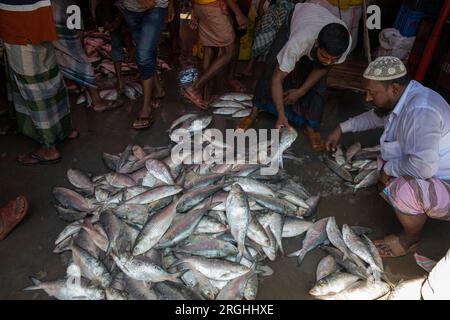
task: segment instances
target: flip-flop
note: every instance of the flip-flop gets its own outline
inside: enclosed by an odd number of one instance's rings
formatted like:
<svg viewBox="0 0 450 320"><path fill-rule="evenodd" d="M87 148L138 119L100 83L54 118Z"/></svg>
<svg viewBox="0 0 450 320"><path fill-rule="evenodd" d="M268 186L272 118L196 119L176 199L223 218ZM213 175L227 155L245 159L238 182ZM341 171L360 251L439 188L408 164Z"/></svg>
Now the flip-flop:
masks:
<svg viewBox="0 0 450 320"><path fill-rule="evenodd" d="M9 202L7 206L0 208L0 240L5 239L12 230L16 227L18 223L22 221L28 211L28 203L25 197L19 196L13 201Z"/></svg>
<svg viewBox="0 0 450 320"><path fill-rule="evenodd" d="M33 152L28 153L23 156L29 156L27 157L33 161L30 162L26 162L22 160L20 160L20 154L17 159L17 160L20 164L24 166L43 165L50 165L55 164L60 162L62 158L60 157L59 157L55 159L45 159L41 157Z"/></svg>
<svg viewBox="0 0 450 320"><path fill-rule="evenodd" d="M416 252L418 244L416 243L405 249L401 244L398 236L392 234L387 236L381 240L375 240L374 243L378 250L382 258L393 258L405 256L405 255Z"/></svg>
<svg viewBox="0 0 450 320"><path fill-rule="evenodd" d="M197 107L203 110L208 110L207 103L203 101L200 97L194 95L188 92L186 88L181 88L181 93L183 96L183 97L187 99Z"/></svg>
<svg viewBox="0 0 450 320"><path fill-rule="evenodd" d="M138 117L132 125L134 129L138 130L142 130L150 128L153 122L153 118L149 117ZM139 122L143 122L145 124L140 125L136 124Z"/></svg>

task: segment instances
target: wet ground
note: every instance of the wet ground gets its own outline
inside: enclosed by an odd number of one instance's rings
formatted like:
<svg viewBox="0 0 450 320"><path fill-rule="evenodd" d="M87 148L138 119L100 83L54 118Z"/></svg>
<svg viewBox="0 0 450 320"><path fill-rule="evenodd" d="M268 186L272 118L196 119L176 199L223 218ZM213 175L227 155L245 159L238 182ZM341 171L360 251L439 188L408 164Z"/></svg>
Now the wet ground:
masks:
<svg viewBox="0 0 450 320"><path fill-rule="evenodd" d="M63 157L61 163L52 166L30 167L19 166L15 160L16 154L30 151L37 147L34 142L23 136L0 137L0 205L20 194L26 195L30 204L29 214L7 239L0 242L0 299L49 299L42 291L26 292L21 290L30 284L29 276L48 279L56 279L64 275L64 268L60 256L52 253L54 240L66 224L58 219L52 204L53 200L51 191L54 186L69 186L65 174L68 168L74 167L96 174L107 172L101 160L101 152L118 153L129 143L159 146L167 145L170 141L165 131L173 120L185 113L197 110L182 100L177 91L176 70L162 74L167 95L163 102L163 107L155 112L155 122L150 130L139 132L131 129L131 123L135 119L141 100L127 103L123 108L101 114L73 104L73 123L82 135L78 140L64 142L59 147ZM299 176L306 187L313 193L320 192L323 196L318 213L318 217L335 216L339 225L345 223L373 228L373 239L398 230L399 226L390 207L378 196L375 188L354 192L345 188L339 179L324 166L300 134L293 150L303 161L302 165L287 162L286 167L293 174ZM307 255L301 266L297 266L296 259L279 256L271 265L275 271L273 275L264 279L259 288L258 299L312 299L308 292L315 280L316 265L325 254L317 249ZM350 91L337 91L329 90L322 131L325 136L339 122L364 111L363 96ZM450 246L450 226L448 222L428 221L417 252L434 259L440 259ZM425 274L416 264L411 254L402 258L385 260L386 269L393 281ZM380 132L350 134L344 137L342 144L348 145L359 140L364 146L376 145ZM224 117L216 117L212 125L222 129L235 127L235 121ZM301 248L301 237L285 240L285 249L288 253ZM262 115L256 125L261 128L270 128L275 121L270 115ZM77 96L72 96L72 102ZM0 121L5 122L4 116Z"/></svg>

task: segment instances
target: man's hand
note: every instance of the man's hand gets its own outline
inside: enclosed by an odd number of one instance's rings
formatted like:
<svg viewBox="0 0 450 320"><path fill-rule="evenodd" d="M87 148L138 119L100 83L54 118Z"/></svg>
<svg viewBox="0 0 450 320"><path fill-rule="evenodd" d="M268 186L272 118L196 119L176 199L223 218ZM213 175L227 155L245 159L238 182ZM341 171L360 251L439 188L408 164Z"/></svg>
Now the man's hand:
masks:
<svg viewBox="0 0 450 320"><path fill-rule="evenodd" d="M240 15L236 15L236 19L239 27L238 28L238 29L243 30L247 29L248 25L248 18L243 15L244 14L238 14Z"/></svg>
<svg viewBox="0 0 450 320"><path fill-rule="evenodd" d="M138 2L141 7L142 8L147 10L150 9L154 8L156 5L156 0L138 0Z"/></svg>
<svg viewBox="0 0 450 320"><path fill-rule="evenodd" d="M287 105L291 105L296 103L301 97L303 94L298 90L292 89L283 93L284 99L284 104Z"/></svg>
<svg viewBox="0 0 450 320"><path fill-rule="evenodd" d="M339 125L329 134L329 135L326 140L326 144L325 142L327 152L328 151L334 151L342 135L342 131Z"/></svg>
<svg viewBox="0 0 450 320"><path fill-rule="evenodd" d="M280 129L284 127L291 129L293 129L292 128L289 123L288 119L284 116L279 116L276 123L275 127L276 129Z"/></svg>
<svg viewBox="0 0 450 320"><path fill-rule="evenodd" d="M392 177L385 173L384 169L382 169L380 173L379 182L385 186L387 185L392 178Z"/></svg>

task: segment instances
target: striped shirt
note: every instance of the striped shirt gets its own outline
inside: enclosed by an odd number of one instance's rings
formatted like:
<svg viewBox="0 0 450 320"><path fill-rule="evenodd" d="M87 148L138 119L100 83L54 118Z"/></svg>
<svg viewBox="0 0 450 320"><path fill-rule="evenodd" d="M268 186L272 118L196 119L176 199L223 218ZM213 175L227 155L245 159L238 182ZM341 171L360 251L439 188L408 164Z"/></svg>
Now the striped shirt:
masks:
<svg viewBox="0 0 450 320"><path fill-rule="evenodd" d="M0 36L5 43L18 45L33 44L40 44L44 42L56 40L56 28L53 16L50 0L0 0Z"/></svg>

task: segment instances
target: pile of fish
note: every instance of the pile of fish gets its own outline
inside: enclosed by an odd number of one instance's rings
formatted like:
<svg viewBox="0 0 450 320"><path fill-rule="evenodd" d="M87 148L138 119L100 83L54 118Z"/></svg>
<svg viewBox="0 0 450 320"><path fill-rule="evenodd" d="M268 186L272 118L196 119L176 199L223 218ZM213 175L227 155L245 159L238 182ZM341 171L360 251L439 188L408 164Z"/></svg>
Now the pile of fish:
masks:
<svg viewBox="0 0 450 320"><path fill-rule="evenodd" d="M282 169L275 175L269 176L260 174L261 164L187 164L175 161L171 156L171 147L130 146L119 155L103 153L104 164L112 171L105 174L92 176L77 169L68 170L67 177L74 190L57 186L52 192L58 202L55 206L59 217L70 223L57 237L54 251L68 257L67 275L62 279L46 282L33 279L34 284L26 290L42 289L51 296L63 299L255 299L260 281L274 272L264 262L276 259L278 252L284 253L282 239L299 236L314 224L304 218L313 218L321 197L311 195L297 180ZM183 128L193 133L204 130L213 121L209 115L184 115L173 123L169 131L171 135L176 128ZM281 155L297 137L295 130L284 129L280 141Z"/></svg>
<svg viewBox="0 0 450 320"><path fill-rule="evenodd" d="M362 148L360 143L358 142L348 147L345 152L344 152L340 146L336 146L336 151L331 156L324 156L323 160L327 167L329 168L337 175L345 181L347 186L356 190L369 187L376 185L378 179L377 158L380 154L380 146L378 146L367 148Z"/></svg>
<svg viewBox="0 0 450 320"><path fill-rule="evenodd" d="M350 227L344 224L341 231L337 225L335 217L327 217L316 222L309 228L303 242L302 249L288 256L298 256L299 265L308 252L321 245L323 249L328 255L319 262L316 273L317 282L310 291L311 295L323 300L372 300L377 299L388 294L393 286L384 272L383 262L376 247L366 235L371 230L363 227Z"/></svg>
<svg viewBox="0 0 450 320"><path fill-rule="evenodd" d="M227 93L219 97L219 99L211 104L214 109L213 113L217 115L227 116L231 116L233 118L241 118L249 116L251 112L253 105L253 101L252 103L253 96L249 94L233 92L231 93Z"/></svg>

